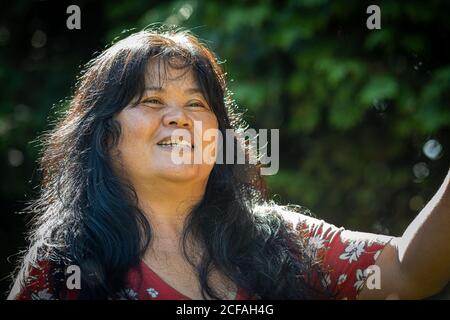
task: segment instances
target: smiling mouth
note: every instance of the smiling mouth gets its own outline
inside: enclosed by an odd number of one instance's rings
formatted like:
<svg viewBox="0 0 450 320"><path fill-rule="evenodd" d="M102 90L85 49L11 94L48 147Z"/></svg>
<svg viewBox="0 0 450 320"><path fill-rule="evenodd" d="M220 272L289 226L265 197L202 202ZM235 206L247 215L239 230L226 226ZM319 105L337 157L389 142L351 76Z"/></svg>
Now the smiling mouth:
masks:
<svg viewBox="0 0 450 320"><path fill-rule="evenodd" d="M163 148L166 148L171 149L175 147L182 148L187 148L192 150L194 149L194 145L193 145L187 141L183 140L176 140L172 139L168 138L170 139L165 139L157 143L157 145Z"/></svg>

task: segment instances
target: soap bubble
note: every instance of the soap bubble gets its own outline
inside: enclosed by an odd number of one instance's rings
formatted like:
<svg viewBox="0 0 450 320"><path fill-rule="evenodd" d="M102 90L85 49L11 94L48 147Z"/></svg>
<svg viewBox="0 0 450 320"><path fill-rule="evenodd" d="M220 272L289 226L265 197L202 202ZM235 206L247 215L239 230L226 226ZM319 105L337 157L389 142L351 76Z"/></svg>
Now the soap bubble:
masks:
<svg viewBox="0 0 450 320"><path fill-rule="evenodd" d="M443 147L442 146L438 141L434 139L430 139L424 144L423 148L423 152L429 159L434 160L438 159L441 155Z"/></svg>

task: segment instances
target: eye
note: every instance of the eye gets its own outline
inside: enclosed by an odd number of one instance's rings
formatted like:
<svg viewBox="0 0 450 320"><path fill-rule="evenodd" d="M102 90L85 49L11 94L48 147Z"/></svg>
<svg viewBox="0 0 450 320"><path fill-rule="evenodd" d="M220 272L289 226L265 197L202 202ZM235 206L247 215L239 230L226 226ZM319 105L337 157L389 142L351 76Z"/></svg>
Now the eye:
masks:
<svg viewBox="0 0 450 320"><path fill-rule="evenodd" d="M145 104L160 107L163 105L163 104L160 99L156 98L147 98L141 101L143 102L140 103Z"/></svg>
<svg viewBox="0 0 450 320"><path fill-rule="evenodd" d="M197 108L205 108L205 106L201 103L197 101L195 101L191 102L188 106L190 107Z"/></svg>

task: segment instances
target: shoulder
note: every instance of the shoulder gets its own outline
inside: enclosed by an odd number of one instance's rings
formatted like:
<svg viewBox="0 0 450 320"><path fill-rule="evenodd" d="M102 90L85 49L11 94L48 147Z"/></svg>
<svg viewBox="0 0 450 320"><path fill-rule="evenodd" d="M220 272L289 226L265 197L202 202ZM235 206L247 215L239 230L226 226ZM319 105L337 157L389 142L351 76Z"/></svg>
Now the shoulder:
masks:
<svg viewBox="0 0 450 320"><path fill-rule="evenodd" d="M273 214L278 216L289 226L298 231L302 231L301 235L312 236L319 236L323 238L326 238L331 241L338 237L341 241L346 242L365 241L369 243L379 242L380 243L385 243L390 241L393 237L380 234L354 231L345 229L343 226L338 226L327 222L317 217L314 217L311 211L305 207L298 205L278 205L272 202L269 202L255 207L256 214L268 215Z"/></svg>
<svg viewBox="0 0 450 320"><path fill-rule="evenodd" d="M323 272L323 276L320 280L321 284L329 289L337 299L355 299L362 288L367 277L369 268L373 266L383 250L393 237L378 234L346 230L344 227L340 227L313 216L309 210L299 206L281 206L269 204L258 209L263 212L276 214L292 227L303 244L303 253L317 263Z"/></svg>
<svg viewBox="0 0 450 320"><path fill-rule="evenodd" d="M336 227L320 219L313 217L311 211L305 207L298 205L278 205L272 201L266 203L257 205L254 210L257 215L273 215L277 216L286 224L293 229L299 231L311 230L311 231L321 227L329 228Z"/></svg>

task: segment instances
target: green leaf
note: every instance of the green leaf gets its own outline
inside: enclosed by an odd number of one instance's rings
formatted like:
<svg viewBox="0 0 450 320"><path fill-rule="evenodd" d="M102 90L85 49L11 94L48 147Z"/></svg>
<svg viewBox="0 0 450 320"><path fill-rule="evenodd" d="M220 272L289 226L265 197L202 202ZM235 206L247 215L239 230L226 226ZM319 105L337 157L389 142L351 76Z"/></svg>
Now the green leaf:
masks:
<svg viewBox="0 0 450 320"><path fill-rule="evenodd" d="M370 79L363 88L359 96L359 101L363 104L368 105L372 104L376 101L395 97L398 91L398 85L396 80L392 77L385 75L381 76L375 76Z"/></svg>

